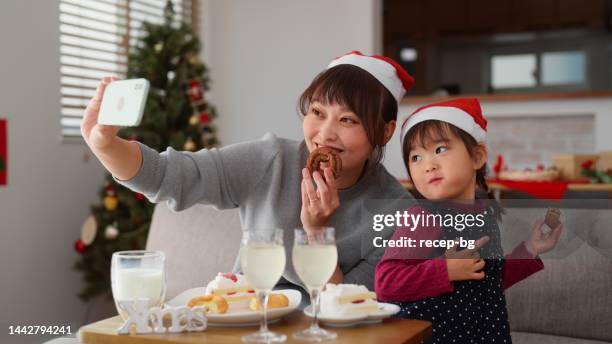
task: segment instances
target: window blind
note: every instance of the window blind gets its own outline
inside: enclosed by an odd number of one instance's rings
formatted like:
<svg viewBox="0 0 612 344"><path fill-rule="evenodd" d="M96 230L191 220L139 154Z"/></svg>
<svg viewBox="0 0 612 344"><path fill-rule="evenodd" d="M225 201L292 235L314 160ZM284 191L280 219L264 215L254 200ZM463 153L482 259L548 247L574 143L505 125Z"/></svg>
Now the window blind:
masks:
<svg viewBox="0 0 612 344"><path fill-rule="evenodd" d="M63 137L80 137L80 126L84 109L93 95L101 78L108 75L115 75L121 78L126 77L129 49L136 44L142 35L141 26L144 21L159 24L163 23L166 0L60 0L59 7L60 42L61 128ZM191 24L197 34L198 14L197 0L171 0L176 14L174 19L177 23L183 20Z"/></svg>

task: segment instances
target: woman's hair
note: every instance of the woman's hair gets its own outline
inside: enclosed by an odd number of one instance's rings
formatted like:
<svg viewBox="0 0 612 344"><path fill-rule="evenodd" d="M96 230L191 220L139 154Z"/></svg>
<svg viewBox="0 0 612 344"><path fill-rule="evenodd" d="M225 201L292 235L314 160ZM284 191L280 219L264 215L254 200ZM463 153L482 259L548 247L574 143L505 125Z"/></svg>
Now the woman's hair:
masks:
<svg viewBox="0 0 612 344"><path fill-rule="evenodd" d="M375 164L380 162L384 156L385 140L385 125L389 122L397 119L398 105L392 94L372 75L358 67L351 65L337 65L317 75L310 85L301 95L298 102L298 108L303 117L307 115L310 105L314 101L319 101L323 103L345 106L358 116L367 134L368 140L374 149L371 162Z"/></svg>
<svg viewBox="0 0 612 344"><path fill-rule="evenodd" d="M428 120L417 124L408 131L404 138L402 148L402 155L408 175L410 176L409 161L410 148L415 145L423 145L427 142L441 139L445 141L450 141L449 135L453 135L461 139L465 146L469 154L472 158L475 156L478 143L472 136L463 130L449 123L436 120ZM476 171L476 183L478 187L488 194L489 198L494 198L488 187L486 182L487 168L486 162L481 168ZM415 188L415 197L420 198L425 198L418 192Z"/></svg>

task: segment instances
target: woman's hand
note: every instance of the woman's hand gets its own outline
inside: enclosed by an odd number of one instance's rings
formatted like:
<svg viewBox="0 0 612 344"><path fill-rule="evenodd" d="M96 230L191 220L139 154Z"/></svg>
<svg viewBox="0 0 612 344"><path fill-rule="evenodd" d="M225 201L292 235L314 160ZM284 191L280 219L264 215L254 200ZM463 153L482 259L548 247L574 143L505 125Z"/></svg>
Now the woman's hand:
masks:
<svg viewBox="0 0 612 344"><path fill-rule="evenodd" d="M544 221L543 219L538 219L534 224L530 233L529 237L525 243L527 249L534 257L551 250L555 247L562 233L563 228L563 224L561 222L558 226L547 233L544 233L543 229Z"/></svg>
<svg viewBox="0 0 612 344"><path fill-rule="evenodd" d="M327 226L331 216L340 205L338 193L335 183L333 173L330 168L324 168L324 178L319 172L315 171L312 176L307 168L303 168L302 171L303 178L301 184L302 205L300 217L305 230L310 231L314 230L318 227Z"/></svg>
<svg viewBox="0 0 612 344"><path fill-rule="evenodd" d="M108 147L115 139L120 127L103 125L97 123L100 107L106 86L113 81L118 79L115 77L104 77L98 86L95 94L88 104L85 110L81 126L81 132L84 139L88 145L93 150L102 150Z"/></svg>
<svg viewBox="0 0 612 344"><path fill-rule="evenodd" d="M457 251L455 246L447 250L445 254L448 274L450 281L473 280L480 280L484 278L486 274L481 270L485 267L485 262L479 255L478 250L483 246L489 242L489 236L484 236L475 242L474 248Z"/></svg>

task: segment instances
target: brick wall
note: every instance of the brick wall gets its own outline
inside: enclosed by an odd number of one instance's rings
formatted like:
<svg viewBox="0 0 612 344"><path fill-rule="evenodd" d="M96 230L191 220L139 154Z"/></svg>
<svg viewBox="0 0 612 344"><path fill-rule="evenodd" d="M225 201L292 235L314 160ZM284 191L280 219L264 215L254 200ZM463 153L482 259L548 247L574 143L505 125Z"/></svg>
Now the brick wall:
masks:
<svg viewBox="0 0 612 344"><path fill-rule="evenodd" d="M537 164L542 163L547 167L552 164L552 155L559 153L591 153L595 152L594 115L565 116L503 117L489 118L487 141L489 152L489 166L493 167L497 154L503 154L505 163L511 169L536 168Z"/></svg>

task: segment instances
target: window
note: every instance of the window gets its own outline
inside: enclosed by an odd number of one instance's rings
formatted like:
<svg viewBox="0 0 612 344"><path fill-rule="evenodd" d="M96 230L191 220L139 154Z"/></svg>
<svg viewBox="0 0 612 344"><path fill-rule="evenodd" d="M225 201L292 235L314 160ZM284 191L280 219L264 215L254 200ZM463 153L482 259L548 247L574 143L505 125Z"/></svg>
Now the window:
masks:
<svg viewBox="0 0 612 344"><path fill-rule="evenodd" d="M494 91L501 91L509 89L532 89L536 90L559 89L573 89L585 87L587 82L586 69L587 57L585 51L557 51L522 54L500 54L492 56L490 62L491 68L490 83Z"/></svg>
<svg viewBox="0 0 612 344"><path fill-rule="evenodd" d="M141 34L140 27L143 22L162 23L166 0L60 0L60 21L61 105L61 125L63 137L80 137L80 125L84 109L90 99L94 94L98 83L103 76L110 75L125 77L127 70L127 58L130 47L135 45ZM197 0L171 0L174 6L177 21L185 20L193 25L197 33L197 19L198 11Z"/></svg>
<svg viewBox="0 0 612 344"><path fill-rule="evenodd" d="M493 56L491 61L492 69L491 77L492 76L491 83L494 89L507 88L513 88L534 87L536 84L536 73L537 63L535 54L519 54L515 55L503 55Z"/></svg>

